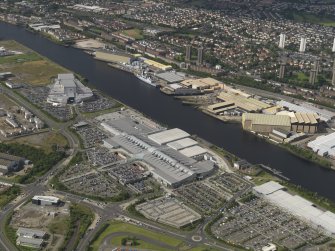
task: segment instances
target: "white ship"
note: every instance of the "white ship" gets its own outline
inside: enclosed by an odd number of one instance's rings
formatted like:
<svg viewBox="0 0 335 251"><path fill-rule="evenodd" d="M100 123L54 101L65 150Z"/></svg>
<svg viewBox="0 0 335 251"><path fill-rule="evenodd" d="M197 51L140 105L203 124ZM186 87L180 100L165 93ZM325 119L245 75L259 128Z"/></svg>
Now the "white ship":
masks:
<svg viewBox="0 0 335 251"><path fill-rule="evenodd" d="M144 74L135 74L136 77L142 81L152 86L156 87L157 85L151 78L151 77L143 75Z"/></svg>

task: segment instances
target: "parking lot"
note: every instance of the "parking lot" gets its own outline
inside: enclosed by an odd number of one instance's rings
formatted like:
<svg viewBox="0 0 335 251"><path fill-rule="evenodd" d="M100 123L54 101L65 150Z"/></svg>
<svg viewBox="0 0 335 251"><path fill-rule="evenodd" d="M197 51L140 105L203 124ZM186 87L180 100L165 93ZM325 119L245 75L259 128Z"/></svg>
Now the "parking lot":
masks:
<svg viewBox="0 0 335 251"><path fill-rule="evenodd" d="M107 98L103 96L99 93L98 92L94 92L94 94L93 99L85 102L80 106L79 107L80 112L87 113L91 113L109 109L115 107L117 103L109 98Z"/></svg>
<svg viewBox="0 0 335 251"><path fill-rule="evenodd" d="M174 191L176 195L181 197L184 201L203 214L208 215L220 209L226 200L224 196L203 182L195 182L190 184L183 186L175 190Z"/></svg>
<svg viewBox="0 0 335 251"><path fill-rule="evenodd" d="M85 148L89 148L94 147L102 143L103 139L107 139L107 135L103 132L97 128L93 127L94 126L86 125L88 126L78 128L76 131L78 133L82 140L84 147Z"/></svg>
<svg viewBox="0 0 335 251"><path fill-rule="evenodd" d="M94 147L96 148L91 148L86 150L86 152L88 159L89 163L94 166L103 166L114 163L121 160L122 159L118 153L114 152L112 152L108 149L104 147Z"/></svg>
<svg viewBox="0 0 335 251"><path fill-rule="evenodd" d="M232 195L245 190L252 185L247 181L241 177L233 173L224 173L219 175L218 175L210 179L210 183L214 185L216 190L219 189L222 193L226 194L230 194Z"/></svg>
<svg viewBox="0 0 335 251"><path fill-rule="evenodd" d="M201 216L190 208L185 205L181 202L174 198L163 197L147 202L146 202L136 206L136 210L137 210L147 218L165 224L178 228L191 224L201 219Z"/></svg>
<svg viewBox="0 0 335 251"><path fill-rule="evenodd" d="M141 165L137 163L128 163L130 164L118 165L108 170L108 175L114 178L114 179L118 180L118 182L124 185L128 184L132 184L140 181L146 178L149 174L149 172Z"/></svg>
<svg viewBox="0 0 335 251"><path fill-rule="evenodd" d="M66 121L72 118L73 118L73 113L71 109L71 107L67 106L57 107L59 106L52 106L52 104L46 102L48 96L50 91L49 87L32 87L25 86L25 87L20 89L20 93L25 97L32 103L38 106L52 116L62 121Z"/></svg>
<svg viewBox="0 0 335 251"><path fill-rule="evenodd" d="M267 244L274 242L289 249L296 249L309 244L321 244L328 240L328 238L320 232L302 221L286 213L274 206L261 199L257 198L243 205L232 208L225 211L222 218L212 226L212 231L215 236L231 243L237 244L249 249L259 250Z"/></svg>
<svg viewBox="0 0 335 251"><path fill-rule="evenodd" d="M101 174L94 171L88 173L64 180L61 182L72 191L76 193L103 198L111 198L117 196L122 190L117 183L118 182L108 179Z"/></svg>

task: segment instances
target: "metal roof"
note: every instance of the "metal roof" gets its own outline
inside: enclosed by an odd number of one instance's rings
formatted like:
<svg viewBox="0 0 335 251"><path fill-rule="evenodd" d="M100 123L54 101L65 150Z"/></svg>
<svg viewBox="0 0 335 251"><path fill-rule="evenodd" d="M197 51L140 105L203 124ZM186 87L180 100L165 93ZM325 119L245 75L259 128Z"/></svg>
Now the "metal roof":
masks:
<svg viewBox="0 0 335 251"><path fill-rule="evenodd" d="M186 132L178 128L173 128L175 129L165 130L157 133L151 134L148 137L148 138L153 141L161 145L164 144L184 138L191 136Z"/></svg>
<svg viewBox="0 0 335 251"><path fill-rule="evenodd" d="M291 124L291 120L289 116L285 115L273 115L263 114L249 113L245 113L242 115L242 119L245 121L246 120L251 120L253 125L267 125L286 126L290 126Z"/></svg>
<svg viewBox="0 0 335 251"><path fill-rule="evenodd" d="M207 153L207 150L197 145L194 146L190 147L189 147L179 151L179 152L188 157L192 157Z"/></svg>
<svg viewBox="0 0 335 251"><path fill-rule="evenodd" d="M259 193L265 195L270 194L276 191L283 189L284 187L278 183L273 181L271 181L266 183L265 183L259 186L254 187L254 190Z"/></svg>
<svg viewBox="0 0 335 251"><path fill-rule="evenodd" d="M46 202L58 203L60 199L56 197L52 196L35 196L31 199L35 200L48 201Z"/></svg>
<svg viewBox="0 0 335 251"><path fill-rule="evenodd" d="M162 79L170 83L174 83L183 81L186 78L180 74L179 74L175 72L165 72L163 73L156 74L157 77Z"/></svg>
<svg viewBox="0 0 335 251"><path fill-rule="evenodd" d="M167 145L173 149L178 150L180 150L187 147L193 146L198 144L198 142L190 138L186 138L179 140L168 143Z"/></svg>

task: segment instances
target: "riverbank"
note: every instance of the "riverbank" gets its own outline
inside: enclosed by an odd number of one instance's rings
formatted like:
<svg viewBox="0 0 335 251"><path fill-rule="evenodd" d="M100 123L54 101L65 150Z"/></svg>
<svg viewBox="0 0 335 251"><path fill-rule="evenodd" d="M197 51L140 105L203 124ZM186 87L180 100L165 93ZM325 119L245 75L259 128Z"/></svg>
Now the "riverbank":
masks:
<svg viewBox="0 0 335 251"><path fill-rule="evenodd" d="M132 108L161 123L170 127L177 127L189 132L191 135L197 135L205 140L238 156L243 159L256 164L262 163L280 171L294 183L335 201L335 194L332 192L335 188L335 172L331 172L320 166L302 159L290 153L285 149L260 139L255 136L245 132L239 127L233 124L222 122L205 114L190 106L185 106L180 102L160 92L155 88L150 88L140 83L140 80L128 73L114 69L105 63L96 60L87 54L80 50L69 47L59 46L38 35L30 33L23 28L3 23L0 23L0 27L3 39L13 39L19 42L72 71L78 73L87 79L91 85L97 89Z"/></svg>

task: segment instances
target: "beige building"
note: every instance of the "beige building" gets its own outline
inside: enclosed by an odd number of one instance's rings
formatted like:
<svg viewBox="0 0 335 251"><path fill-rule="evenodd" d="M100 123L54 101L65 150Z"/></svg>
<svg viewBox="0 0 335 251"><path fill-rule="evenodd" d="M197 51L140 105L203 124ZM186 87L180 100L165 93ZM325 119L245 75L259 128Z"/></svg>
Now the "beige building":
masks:
<svg viewBox="0 0 335 251"><path fill-rule="evenodd" d="M221 92L217 98L222 101L229 102L233 102L235 106L247 112L259 112L265 109L272 107L272 105L266 103L258 100L254 98L250 97L243 96L239 94L227 92Z"/></svg>
<svg viewBox="0 0 335 251"><path fill-rule="evenodd" d="M242 116L242 125L244 130L253 131L258 133L267 134L271 133L274 129L279 129L287 131L291 131L291 120L289 116L285 115L268 115L264 114L248 113L244 113Z"/></svg>
<svg viewBox="0 0 335 251"><path fill-rule="evenodd" d="M320 118L316 113L303 113L297 112L297 113L286 111L282 111L277 113L277 115L286 115L290 117L291 121L291 131L297 132L312 133L316 133L318 129Z"/></svg>
<svg viewBox="0 0 335 251"><path fill-rule="evenodd" d="M221 82L215 79L211 78L201 78L199 79L188 79L181 82L181 84L189 88L207 91L212 91L222 89L224 88L224 84Z"/></svg>

